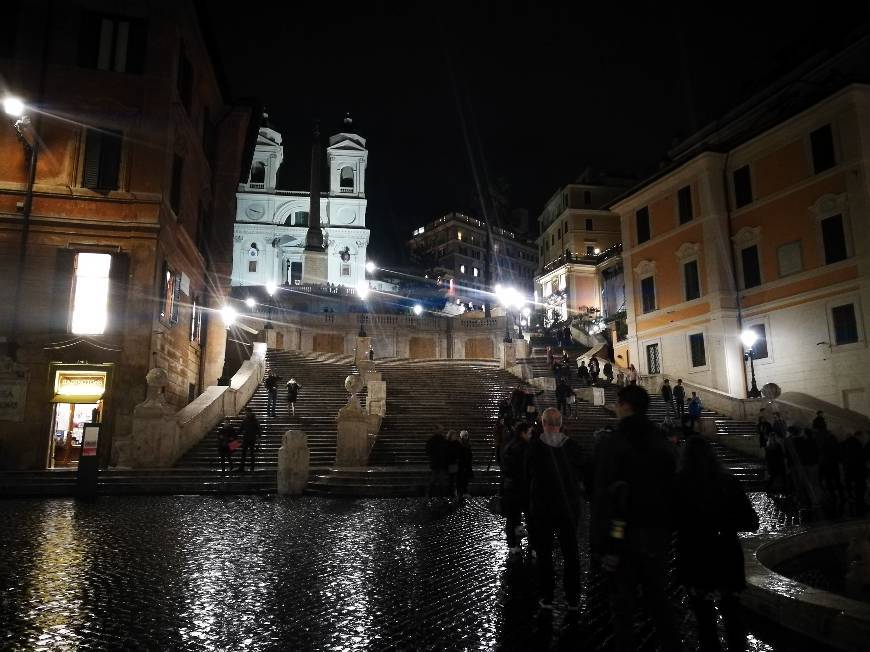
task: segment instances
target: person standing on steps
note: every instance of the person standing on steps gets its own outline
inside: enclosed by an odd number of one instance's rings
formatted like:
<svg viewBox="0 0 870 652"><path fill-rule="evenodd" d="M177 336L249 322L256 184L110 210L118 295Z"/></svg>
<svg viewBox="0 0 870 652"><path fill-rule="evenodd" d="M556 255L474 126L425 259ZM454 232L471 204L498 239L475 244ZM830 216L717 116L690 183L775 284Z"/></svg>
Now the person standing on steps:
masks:
<svg viewBox="0 0 870 652"><path fill-rule="evenodd" d="M604 363L603 369L603 374L609 384L612 384L614 376L613 371L613 366L609 360Z"/></svg>
<svg viewBox="0 0 870 652"><path fill-rule="evenodd" d="M702 403L696 392L692 392L692 397L689 402L688 406L689 426L692 432L694 432L696 423L700 420L702 409Z"/></svg>
<svg viewBox="0 0 870 652"><path fill-rule="evenodd" d="M629 366L627 377L627 381L628 385L637 385L638 379L638 374L636 368L632 362Z"/></svg>
<svg viewBox="0 0 870 652"><path fill-rule="evenodd" d="M666 571L670 556L672 533L674 490L677 457L675 449L648 418L649 395L643 387L630 385L619 391L616 408L620 420L616 430L600 439L593 455L594 474L590 542L593 554L600 563L607 583L614 623L615 650L621 652L637 650L634 638L635 603L637 585L641 585L647 613L654 623L661 649L667 652L681 650L675 615L666 591Z"/></svg>
<svg viewBox="0 0 870 652"><path fill-rule="evenodd" d="M225 419L218 433L218 453L220 457L221 469L222 474L228 471L232 471L232 453L238 446L235 431L228 419Z"/></svg>
<svg viewBox="0 0 870 652"><path fill-rule="evenodd" d="M536 552L539 586L541 592L540 607L544 612L552 610L555 584L553 561L553 538L557 536L563 557L564 587L569 611L578 612L580 592L580 566L578 540L578 530L581 520L582 498L582 453L578 444L561 432L562 416L555 408L547 408L541 416L542 434L530 442L528 450L528 466L530 478L530 505L532 541Z"/></svg>
<svg viewBox="0 0 870 652"><path fill-rule="evenodd" d="M468 486L473 475L473 453L470 442L470 434L468 430L464 430L460 432L459 439L460 448L459 453L459 463L457 477L457 492L461 501L469 492Z"/></svg>
<svg viewBox="0 0 870 652"><path fill-rule="evenodd" d="M578 357L578 375L579 379L584 387L590 386L591 379L588 368L584 360Z"/></svg>
<svg viewBox="0 0 870 652"><path fill-rule="evenodd" d="M278 376L273 372L271 370L265 379L264 384L267 390L267 416L272 417L276 416L276 408L278 392Z"/></svg>
<svg viewBox="0 0 870 652"><path fill-rule="evenodd" d="M242 448L241 463L237 470L244 471L246 457L249 451L251 460L251 471L254 472L255 462L255 451L258 444L261 433L260 425L256 417L250 408L246 408L245 412L245 416L241 424L240 429L242 436Z"/></svg>
<svg viewBox="0 0 870 652"><path fill-rule="evenodd" d="M738 480L725 470L709 442L701 436L692 436L686 441L676 482L676 507L677 545L676 563L678 575L687 589L689 600L698 624L698 644L701 651L720 650L714 607L716 598L724 625L729 651L745 650L747 633L737 595L746 587L744 557L737 533L758 531L759 519Z"/></svg>
<svg viewBox="0 0 870 652"><path fill-rule="evenodd" d="M667 407L666 411L666 415L669 416L673 413L676 418L676 414L673 403L673 391L668 378L665 378L661 388L661 395Z"/></svg>
<svg viewBox="0 0 870 652"><path fill-rule="evenodd" d="M518 555L521 551L522 513L528 517L529 487L529 481L527 469L527 456L531 432L531 426L526 420L517 424L514 434L504 447L501 454L502 458L502 511L506 519L505 530L510 555Z"/></svg>
<svg viewBox="0 0 870 652"><path fill-rule="evenodd" d="M573 395L571 388L565 380L561 379L557 384L556 389L557 408L563 417L567 417L568 407L568 399L569 395Z"/></svg>
<svg viewBox="0 0 870 652"><path fill-rule="evenodd" d="M817 411L816 415L812 423L812 428L823 433L827 433L827 426L823 411Z"/></svg>
<svg viewBox="0 0 870 652"><path fill-rule="evenodd" d="M682 379L678 379L676 384L673 388L673 398L678 419L682 422L685 415L685 389L682 383Z"/></svg>
<svg viewBox="0 0 870 652"><path fill-rule="evenodd" d="M765 449L768 441L772 432L772 426L767 420L764 408L761 408L758 419L756 429L760 448Z"/></svg>
<svg viewBox="0 0 870 652"><path fill-rule="evenodd" d="M592 387L597 386L597 382L600 371L600 366L597 358L594 354L589 362L588 368L591 377Z"/></svg>
<svg viewBox="0 0 870 652"><path fill-rule="evenodd" d="M287 402L293 416L295 416L295 404L298 398L298 394L300 387L295 379L291 378L286 384L287 396Z"/></svg>
<svg viewBox="0 0 870 652"><path fill-rule="evenodd" d="M370 361L374 361L374 352L373 347L371 344L368 351L368 360Z"/></svg>

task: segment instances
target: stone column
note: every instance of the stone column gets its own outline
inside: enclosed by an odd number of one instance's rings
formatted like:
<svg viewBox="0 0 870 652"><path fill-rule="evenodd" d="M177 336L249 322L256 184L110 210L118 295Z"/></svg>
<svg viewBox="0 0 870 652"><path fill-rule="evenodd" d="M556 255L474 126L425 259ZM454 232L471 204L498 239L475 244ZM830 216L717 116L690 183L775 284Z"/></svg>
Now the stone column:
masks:
<svg viewBox="0 0 870 652"><path fill-rule="evenodd" d="M345 388L352 393L348 404L339 411L337 419L336 467L356 467L367 466L369 449L369 420L368 415L360 405L357 394L363 388L363 378L358 375L351 375L346 379Z"/></svg>
<svg viewBox="0 0 870 652"><path fill-rule="evenodd" d="M146 400L136 406L133 411L133 423L130 435L117 443L115 454L115 465L120 467L143 468L159 468L168 466L174 462L178 444L178 432L174 409L166 403L163 391L168 382L167 372L160 368L153 368L148 372L146 379L148 386Z"/></svg>
<svg viewBox="0 0 870 652"><path fill-rule="evenodd" d="M503 342L502 367L505 370L516 365L516 351L514 341L510 342Z"/></svg>
<svg viewBox="0 0 870 652"><path fill-rule="evenodd" d="M308 481L310 462L310 452L307 443L307 434L300 430L289 430L284 433L283 442L278 454L277 489L280 495L301 495Z"/></svg>

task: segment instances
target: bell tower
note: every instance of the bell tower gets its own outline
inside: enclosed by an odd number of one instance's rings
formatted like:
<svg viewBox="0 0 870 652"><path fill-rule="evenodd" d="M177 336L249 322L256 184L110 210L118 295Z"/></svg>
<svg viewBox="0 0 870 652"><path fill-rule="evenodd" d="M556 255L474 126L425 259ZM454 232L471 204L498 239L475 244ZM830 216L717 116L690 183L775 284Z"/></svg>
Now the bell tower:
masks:
<svg viewBox="0 0 870 652"><path fill-rule="evenodd" d="M355 133L353 122L348 113L343 122L342 131L330 137L327 152L328 165L330 172L329 195L335 197L350 197L365 198L365 179L368 151L366 147L366 139Z"/></svg>

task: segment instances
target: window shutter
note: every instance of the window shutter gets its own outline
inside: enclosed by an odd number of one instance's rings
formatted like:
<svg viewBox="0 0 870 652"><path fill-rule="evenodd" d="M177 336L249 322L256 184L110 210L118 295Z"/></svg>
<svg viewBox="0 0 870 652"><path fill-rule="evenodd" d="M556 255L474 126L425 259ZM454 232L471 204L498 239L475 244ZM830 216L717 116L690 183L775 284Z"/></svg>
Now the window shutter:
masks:
<svg viewBox="0 0 870 652"><path fill-rule="evenodd" d="M86 135L84 168L83 166L82 186L87 188L94 189L99 188L100 182L100 163L102 152L102 141L101 134L94 130L87 130Z"/></svg>
<svg viewBox="0 0 870 652"><path fill-rule="evenodd" d="M112 257L109 273L109 292L107 309L108 317L106 333L121 333L126 325L126 301L128 289L130 258L127 253L115 253Z"/></svg>
<svg viewBox="0 0 870 652"><path fill-rule="evenodd" d="M79 66L89 68L96 68L99 51L101 23L101 18L95 14L87 13L82 13L81 18L79 34L79 43L78 62Z"/></svg>
<svg viewBox="0 0 870 652"><path fill-rule="evenodd" d="M49 318L50 332L68 332L70 324L71 300L76 251L68 249L57 249L56 253L54 278L52 292L51 312Z"/></svg>
<svg viewBox="0 0 870 652"><path fill-rule="evenodd" d="M126 68L129 73L136 74L140 74L144 73L147 42L147 28L146 21L142 19L130 19L129 24L128 47Z"/></svg>

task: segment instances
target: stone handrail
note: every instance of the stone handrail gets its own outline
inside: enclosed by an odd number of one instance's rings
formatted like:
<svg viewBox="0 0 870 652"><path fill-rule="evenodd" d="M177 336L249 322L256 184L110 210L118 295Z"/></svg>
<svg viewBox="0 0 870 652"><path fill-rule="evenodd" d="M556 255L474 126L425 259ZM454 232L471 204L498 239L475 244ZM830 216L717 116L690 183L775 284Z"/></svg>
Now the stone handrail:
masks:
<svg viewBox="0 0 870 652"><path fill-rule="evenodd" d="M250 399L262 380L265 370L266 343L254 343L251 358L243 363L240 369L232 378L229 386L213 386L206 388L200 396L177 412L165 401L162 390L167 381L165 371L154 369L148 375L149 386L148 395L145 401L134 408L132 433L116 443L114 466L140 468L165 468L174 465L186 451L198 442L225 417L236 415Z"/></svg>

